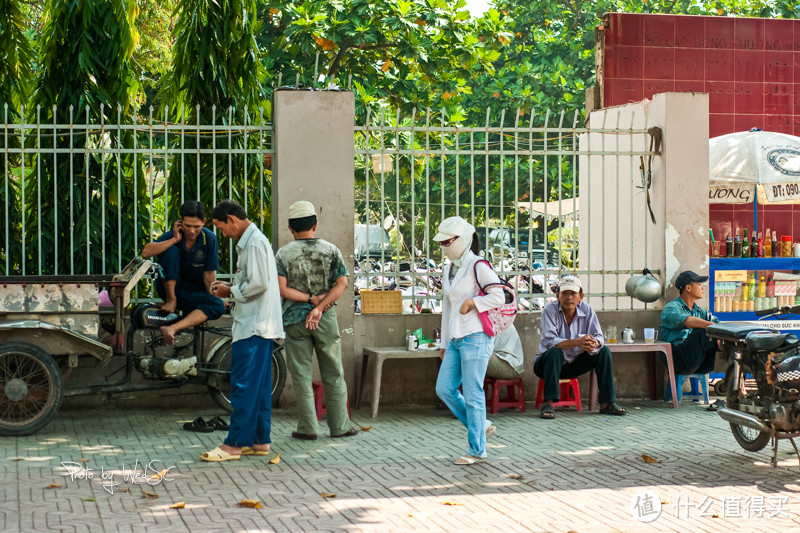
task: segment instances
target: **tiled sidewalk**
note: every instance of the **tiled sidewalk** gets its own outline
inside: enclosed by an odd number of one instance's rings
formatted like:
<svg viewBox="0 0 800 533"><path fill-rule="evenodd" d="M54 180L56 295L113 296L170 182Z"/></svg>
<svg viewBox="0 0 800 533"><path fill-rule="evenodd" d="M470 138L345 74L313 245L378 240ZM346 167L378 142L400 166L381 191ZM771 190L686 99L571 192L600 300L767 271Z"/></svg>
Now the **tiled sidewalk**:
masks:
<svg viewBox="0 0 800 533"><path fill-rule="evenodd" d="M676 412L660 402L626 402L629 415L615 419L589 412L559 411L556 421L541 421L530 403L527 415L508 411L492 417L499 434L489 441L489 461L466 468L452 465L466 447L466 431L448 412L431 408L383 409L378 420L368 419L366 409L353 412L354 421L372 428L353 438L331 439L326 435L313 442L292 440L293 413L279 409L273 416L273 450L281 455L279 465L254 457L218 464L200 462L197 455L219 444L225 435L184 432L182 423L197 416L212 417L217 412L137 411L86 412L63 411L37 436L0 439L0 531L410 531L539 531L591 533L609 531L793 531L800 526L800 467L789 442L781 442L778 469L769 465L770 451L751 454L739 449L725 422L715 415L687 402ZM649 517L650 504L661 500L661 516L649 524L635 519L630 507L638 498L639 511ZM262 509L237 507L242 499L259 499ZM169 468L163 480L148 477L165 468ZM642 453L658 459L660 463L644 463ZM656 500L647 500L645 490L655 493ZM177 502L186 502L183 509L169 508Z"/></svg>

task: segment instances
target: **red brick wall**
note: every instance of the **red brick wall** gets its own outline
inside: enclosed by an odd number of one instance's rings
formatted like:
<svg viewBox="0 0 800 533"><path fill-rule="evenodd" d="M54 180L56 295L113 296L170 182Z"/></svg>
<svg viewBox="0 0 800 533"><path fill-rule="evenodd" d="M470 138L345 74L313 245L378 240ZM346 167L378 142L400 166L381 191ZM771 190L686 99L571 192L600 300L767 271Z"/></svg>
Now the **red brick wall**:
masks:
<svg viewBox="0 0 800 533"><path fill-rule="evenodd" d="M661 92L709 92L709 137L757 128L800 136L800 20L614 13L609 15L604 34L604 53L598 77L606 107L640 101ZM753 205L711 204L710 222L716 238L724 238L728 231L753 227ZM759 206L757 231L776 228L780 234L793 235L793 228L800 228L800 206Z"/></svg>

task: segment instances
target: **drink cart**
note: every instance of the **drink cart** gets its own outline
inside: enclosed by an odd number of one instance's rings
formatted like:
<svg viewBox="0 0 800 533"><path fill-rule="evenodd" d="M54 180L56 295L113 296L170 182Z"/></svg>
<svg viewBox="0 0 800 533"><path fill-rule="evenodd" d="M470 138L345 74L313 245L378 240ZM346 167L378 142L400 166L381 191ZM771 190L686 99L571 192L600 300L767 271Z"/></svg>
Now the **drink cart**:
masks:
<svg viewBox="0 0 800 533"><path fill-rule="evenodd" d="M709 309L721 321L756 322L758 317L754 313L758 310L797 305L800 291L800 257L774 257L772 258L710 258L709 281ZM757 321L758 325L800 335L800 316L783 320L772 319Z"/></svg>

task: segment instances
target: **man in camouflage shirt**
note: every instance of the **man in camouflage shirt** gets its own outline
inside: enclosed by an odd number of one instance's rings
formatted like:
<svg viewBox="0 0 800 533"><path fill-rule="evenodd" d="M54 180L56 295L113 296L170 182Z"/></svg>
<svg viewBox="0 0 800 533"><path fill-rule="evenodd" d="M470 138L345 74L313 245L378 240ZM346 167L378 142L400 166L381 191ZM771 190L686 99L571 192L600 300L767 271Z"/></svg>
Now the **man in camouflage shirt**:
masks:
<svg viewBox="0 0 800 533"><path fill-rule="evenodd" d="M312 388L312 358L316 350L327 406L327 421L331 437L347 437L356 435L359 431L352 427L347 411L347 391L342 365L340 333L334 304L348 286L348 272L339 249L333 244L315 237L317 222L315 207L308 201L297 201L289 207L289 225L294 241L279 249L276 255L278 278L281 296L284 300L283 321L286 334L285 347L288 367L292 375L299 416L297 428L292 437L304 440L315 440L317 436L317 421Z"/></svg>

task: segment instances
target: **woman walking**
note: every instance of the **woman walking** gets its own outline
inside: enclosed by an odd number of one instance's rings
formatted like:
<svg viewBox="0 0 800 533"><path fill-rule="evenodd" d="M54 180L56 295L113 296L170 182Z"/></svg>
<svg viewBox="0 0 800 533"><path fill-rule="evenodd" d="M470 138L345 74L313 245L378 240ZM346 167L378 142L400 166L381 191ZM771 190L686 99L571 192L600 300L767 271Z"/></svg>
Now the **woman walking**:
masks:
<svg viewBox="0 0 800 533"><path fill-rule="evenodd" d="M486 262L477 264L479 249L478 239L473 226L460 217L451 217L442 221L434 238L440 245L447 259L443 274L443 302L441 336L442 340L442 361L436 385L436 393L460 421L466 426L468 434L468 448L465 454L456 461L455 465L472 465L485 459L487 455L485 447L486 438L495 433L495 427L486 418L486 407L483 382L495 339L485 334L478 313L498 307L505 303L505 294L498 284L500 279ZM487 294L480 297L479 286L487 288ZM464 394L458 390L460 385Z"/></svg>

